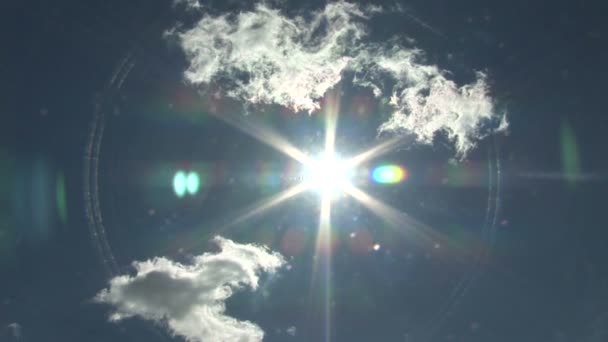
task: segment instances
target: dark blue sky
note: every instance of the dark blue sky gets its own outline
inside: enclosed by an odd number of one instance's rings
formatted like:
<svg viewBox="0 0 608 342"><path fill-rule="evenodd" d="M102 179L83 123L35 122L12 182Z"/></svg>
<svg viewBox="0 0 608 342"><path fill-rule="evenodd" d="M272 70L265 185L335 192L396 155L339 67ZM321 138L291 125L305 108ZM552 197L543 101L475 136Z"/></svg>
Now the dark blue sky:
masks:
<svg viewBox="0 0 608 342"><path fill-rule="evenodd" d="M89 302L108 280L88 233L83 196L83 157L96 103L111 109L103 144L100 190L105 223L121 271L132 261L156 255L161 247L178 259L179 242L196 233L187 228L203 221L211 226L226 215L273 190L222 185L188 202L176 202L165 185L138 179L139 172L187 167L199 160L223 161L225 172L239 184L239 175L260 160L284 168L288 160L214 118L162 120L168 103L186 103L171 110L188 114L188 99L197 95L180 79L185 63L176 48L160 38L163 31L174 25L180 15L165 1L31 1L0 4L0 36L4 45L0 57L0 264L0 341L166 341L165 334L139 319L107 324L108 308ZM485 70L497 105L508 110L510 133L486 141L469 158L473 165L485 163L494 141L501 166L501 189L496 238L481 272L465 294L442 312L433 290L449 291L453 287L438 285L451 274L429 261L407 263L407 254L357 256L342 252L334 257L336 296L333 341L468 341L604 341L608 339L608 239L604 209L608 171L604 139L608 124L605 108L608 50L608 28L603 20L608 7L599 1L493 1L414 1L404 4L410 16L372 23L372 37L383 37L388 32L403 32L414 38L430 62L453 72L455 80L468 80L472 70ZM406 209L425 199L432 209L418 211L419 218L439 225L452 222L472 226L483 219L486 189L465 186L446 189L415 182L447 156L445 151L431 147L388 154L381 162L413 161L411 185L406 189L371 188L369 192ZM270 341L287 340L287 335L275 331L295 324L299 330L295 340L319 340L320 319L314 316L314 305L300 302L310 281L311 251L306 250L294 258L298 271L267 283L271 300L245 291L229 303L229 312L260 324ZM288 231L296 220L303 227L314 227L315 200L304 200L255 219L251 225ZM279 116L270 121L294 142L314 144L320 124L311 118ZM340 127L345 145L367 146L382 118L350 119L346 116ZM106 88L114 70L130 51L137 65L120 94ZM238 226L230 235L241 242L270 240L279 249L281 240L260 227L255 233ZM356 206L344 203L340 224L345 227L354 215L374 228L381 223ZM217 12L242 8L238 2L214 1L211 6ZM58 180L65 182L65 210L58 210ZM321 1L302 4L287 1L286 9L319 8ZM151 204L160 212L152 219L147 214ZM382 239L382 229L377 227L375 238ZM465 271L450 268L458 278ZM207 239L214 231L200 232ZM438 316L440 324L427 323Z"/></svg>

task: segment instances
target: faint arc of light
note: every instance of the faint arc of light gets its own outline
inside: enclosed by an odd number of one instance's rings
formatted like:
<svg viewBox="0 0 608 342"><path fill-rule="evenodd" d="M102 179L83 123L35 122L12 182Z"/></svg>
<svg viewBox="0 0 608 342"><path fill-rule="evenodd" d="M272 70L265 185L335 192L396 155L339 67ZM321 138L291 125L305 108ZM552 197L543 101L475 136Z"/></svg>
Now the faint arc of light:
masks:
<svg viewBox="0 0 608 342"><path fill-rule="evenodd" d="M85 146L84 163L83 191L85 204L85 214L87 218L88 227L98 255L107 274L112 275L117 273L118 267L110 248L105 232L105 228L103 224L99 200L99 158L105 122L105 116L101 108L101 104L97 103L92 124L91 124L87 141Z"/></svg>
<svg viewBox="0 0 608 342"><path fill-rule="evenodd" d="M83 194L85 205L85 214L87 218L87 225L95 246L97 253L101 260L106 273L113 276L118 272L118 265L114 257L107 238L104 224L102 218L101 207L99 197L99 162L101 151L101 147L105 126L105 110L102 98L96 98L93 116L85 146L84 160ZM104 90L107 92L120 90L123 84L135 65L135 59L130 51L122 60L111 76Z"/></svg>
<svg viewBox="0 0 608 342"><path fill-rule="evenodd" d="M496 165L488 164L490 178L489 179L489 186L490 190L487 201L488 203L482 233L483 237L489 240L491 244L494 244L496 239L496 226L501 205L500 197L501 189L501 167L500 158L496 157L495 160ZM466 292L470 289L473 282L479 275L481 271L483 259L489 255L489 250L483 249L477 253L475 263L469 275L458 282L450 295L443 305L443 309L440 309L440 314L435 317L423 330L432 331L431 327L437 327L449 314L448 307L456 303L463 298ZM431 334L427 332L426 337L420 338L423 340L431 340ZM496 173L496 180L493 179L493 169ZM492 150L488 151L490 157ZM493 150L496 151L495 145Z"/></svg>

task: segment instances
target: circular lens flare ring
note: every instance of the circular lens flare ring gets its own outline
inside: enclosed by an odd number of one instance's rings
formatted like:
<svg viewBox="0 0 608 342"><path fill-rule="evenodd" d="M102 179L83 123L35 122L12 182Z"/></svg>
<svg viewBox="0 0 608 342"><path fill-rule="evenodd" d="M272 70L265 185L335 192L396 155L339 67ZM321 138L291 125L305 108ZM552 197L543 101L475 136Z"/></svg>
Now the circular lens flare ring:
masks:
<svg viewBox="0 0 608 342"><path fill-rule="evenodd" d="M324 198L332 199L342 193L345 187L349 185L353 176L354 170L344 161L333 154L327 154L327 153L315 158L312 158L304 164L303 176L303 182L312 190L318 193Z"/></svg>

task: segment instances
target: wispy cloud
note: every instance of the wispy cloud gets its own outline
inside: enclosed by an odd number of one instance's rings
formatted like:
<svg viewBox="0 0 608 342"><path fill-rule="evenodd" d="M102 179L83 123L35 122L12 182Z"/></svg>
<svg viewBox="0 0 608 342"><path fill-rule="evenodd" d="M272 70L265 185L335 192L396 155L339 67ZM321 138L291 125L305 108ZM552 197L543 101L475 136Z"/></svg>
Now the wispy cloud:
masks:
<svg viewBox="0 0 608 342"><path fill-rule="evenodd" d="M188 10L200 10L202 7L199 1L197 0L174 0L173 3L174 6L182 6L182 5Z"/></svg>
<svg viewBox="0 0 608 342"><path fill-rule="evenodd" d="M500 120L494 112L493 104L488 92L485 74L478 72L475 83L458 86L454 81L447 79L441 71L435 66L417 64L416 59L421 57L416 51L409 51L398 48L393 48L377 58L377 63L382 71L388 72L396 83L390 92L390 103L396 110L389 121L384 123L378 130L382 131L406 131L414 133L422 143L432 143L437 132L444 132L454 144L458 154L464 155L475 145L475 141L486 135L487 123L496 128L500 127ZM505 119L503 115L504 130L507 128Z"/></svg>
<svg viewBox="0 0 608 342"><path fill-rule="evenodd" d="M265 333L260 327L249 321L240 321L225 315L225 302L235 291L246 288L257 289L259 272L274 272L286 262L281 255L270 251L263 247L249 244L239 244L221 237L217 237L213 240L222 250L215 254L207 253L194 257L192 264L185 265L161 257L141 262L133 262L135 274L118 276L111 280L108 288L103 290L96 295L95 302L111 304L114 308L109 320L117 321L134 316L138 316L165 325L173 334L181 336L190 341L261 341Z"/></svg>
<svg viewBox="0 0 608 342"><path fill-rule="evenodd" d="M355 18L363 18L367 15L356 5L340 2L327 5L324 11L314 13L312 18L305 19L301 17L289 18L282 15L280 11L260 4L252 12L242 12L234 16L204 16L194 28L180 34L182 46L191 64L185 75L187 80L194 84L208 83L221 78L233 84L227 95L254 103L275 103L290 107L297 111L305 110L311 112L319 108L318 100L339 81L350 59L346 47L358 42L364 32L362 25L356 22Z"/></svg>
<svg viewBox="0 0 608 342"><path fill-rule="evenodd" d="M0 333L0 340L5 341L21 341L23 336L22 333L22 328L20 324L15 322L14 322L7 325L6 326Z"/></svg>
<svg viewBox="0 0 608 342"><path fill-rule="evenodd" d="M371 89L375 96L386 98L395 110L391 119L380 127L378 131L406 131L418 137L418 142L431 143L438 132L444 133L452 141L458 154L464 156L483 137L493 130L507 128L506 119L495 112L493 102L488 93L485 74L477 72L476 80L470 84L459 85L446 77L449 73L436 66L424 64L424 55L421 51L394 43L397 39L382 43L368 41L368 23L373 16L381 15L383 9L379 7L365 7L342 1L328 3L325 8L305 16L289 17L279 10L260 3L252 11L216 16L204 14L196 26L177 34L182 47L190 63L184 77L194 85L203 85L215 82L223 86L228 96L250 103L277 104L289 107L296 111L313 112L319 108L319 101L327 91L341 81L347 71L351 71L356 75L352 82Z"/></svg>

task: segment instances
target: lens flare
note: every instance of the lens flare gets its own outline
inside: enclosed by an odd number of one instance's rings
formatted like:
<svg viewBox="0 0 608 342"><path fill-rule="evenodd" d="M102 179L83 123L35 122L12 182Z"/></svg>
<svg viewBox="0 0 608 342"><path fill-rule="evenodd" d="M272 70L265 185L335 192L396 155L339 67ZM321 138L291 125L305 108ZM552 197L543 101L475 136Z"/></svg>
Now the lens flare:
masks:
<svg viewBox="0 0 608 342"><path fill-rule="evenodd" d="M186 175L183 171L179 171L175 173L173 180L173 188L175 193L177 197L181 198L186 194L187 186L187 180Z"/></svg>
<svg viewBox="0 0 608 342"><path fill-rule="evenodd" d="M407 170L402 167L394 165L384 165L375 168L372 172L372 178L375 182L379 183L388 184L392 184L402 182L407 176Z"/></svg>
<svg viewBox="0 0 608 342"><path fill-rule="evenodd" d="M66 183L64 174L61 172L57 174L56 185L56 207L59 218L64 225L67 221L68 214L67 209L67 198Z"/></svg>
<svg viewBox="0 0 608 342"><path fill-rule="evenodd" d="M187 192L191 195L195 195L198 191L200 186L200 178L197 172L190 172L187 177L186 180L186 188Z"/></svg>
<svg viewBox="0 0 608 342"><path fill-rule="evenodd" d="M325 155L312 159L304 165L303 179L305 184L310 188L318 193L324 198L332 199L341 193L344 187L349 183L353 176L353 172L344 161L332 155L325 154Z"/></svg>

